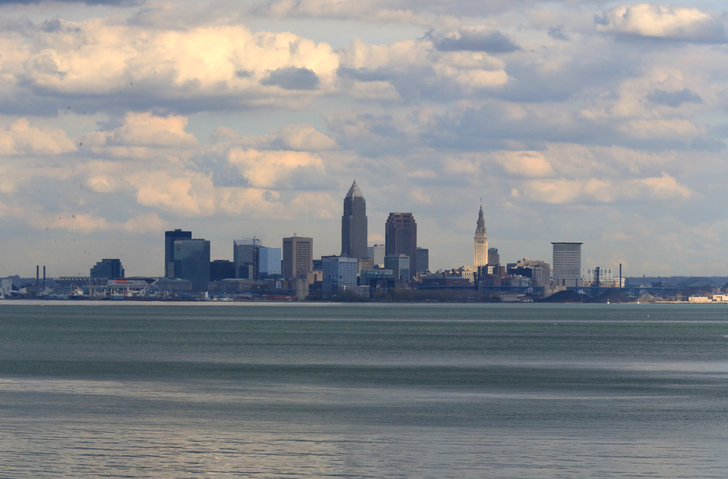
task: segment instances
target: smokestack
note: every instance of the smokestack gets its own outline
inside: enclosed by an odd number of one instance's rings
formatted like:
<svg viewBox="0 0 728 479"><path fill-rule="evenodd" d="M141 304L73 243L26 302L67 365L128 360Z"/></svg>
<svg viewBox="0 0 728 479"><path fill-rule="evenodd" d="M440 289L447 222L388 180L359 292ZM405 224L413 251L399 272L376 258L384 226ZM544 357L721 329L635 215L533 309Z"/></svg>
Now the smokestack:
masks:
<svg viewBox="0 0 728 479"><path fill-rule="evenodd" d="M620 262L619 267L619 286L621 289L622 285L622 265Z"/></svg>
<svg viewBox="0 0 728 479"><path fill-rule="evenodd" d="M46 267L44 264L43 269L43 281L42 285L44 289L46 286Z"/></svg>
<svg viewBox="0 0 728 479"><path fill-rule="evenodd" d="M40 286L39 285L39 265L37 265L36 268L36 287Z"/></svg>

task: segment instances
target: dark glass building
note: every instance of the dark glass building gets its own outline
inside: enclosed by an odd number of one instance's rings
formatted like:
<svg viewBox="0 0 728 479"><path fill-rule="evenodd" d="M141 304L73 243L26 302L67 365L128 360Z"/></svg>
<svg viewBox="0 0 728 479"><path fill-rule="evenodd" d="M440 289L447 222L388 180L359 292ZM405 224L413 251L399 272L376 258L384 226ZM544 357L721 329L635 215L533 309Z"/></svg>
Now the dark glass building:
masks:
<svg viewBox="0 0 728 479"><path fill-rule="evenodd" d="M417 258L416 262L417 266L417 274L426 274L429 270L429 249L417 247Z"/></svg>
<svg viewBox="0 0 728 479"><path fill-rule="evenodd" d="M235 278L235 268L234 263L228 260L213 260L210 264L210 281L219 281L225 279L231 278Z"/></svg>
<svg viewBox="0 0 728 479"><path fill-rule="evenodd" d="M192 291L207 291L210 278L210 242L203 239L189 239L185 240L179 240L174 242L174 272L176 278L189 280L192 284Z"/></svg>
<svg viewBox="0 0 728 479"><path fill-rule="evenodd" d="M343 206L342 225L341 233L342 239L341 255L362 260L368 256L367 246L368 230L368 220L366 214L366 203L361 191L355 181L354 181L344 200Z"/></svg>
<svg viewBox="0 0 728 479"><path fill-rule="evenodd" d="M408 256L410 260L410 274L415 275L417 271L417 226L412 213L390 213L385 226L385 253L387 256L392 255L404 254Z"/></svg>
<svg viewBox="0 0 728 479"><path fill-rule="evenodd" d="M90 269L90 278L124 279L124 269L119 259L101 259L103 261L97 262L95 266Z"/></svg>
<svg viewBox="0 0 728 479"><path fill-rule="evenodd" d="M174 230L165 232L165 255L164 276L168 278L175 278L174 265L174 245L175 241L192 239L192 235L191 231L183 231L179 228Z"/></svg>

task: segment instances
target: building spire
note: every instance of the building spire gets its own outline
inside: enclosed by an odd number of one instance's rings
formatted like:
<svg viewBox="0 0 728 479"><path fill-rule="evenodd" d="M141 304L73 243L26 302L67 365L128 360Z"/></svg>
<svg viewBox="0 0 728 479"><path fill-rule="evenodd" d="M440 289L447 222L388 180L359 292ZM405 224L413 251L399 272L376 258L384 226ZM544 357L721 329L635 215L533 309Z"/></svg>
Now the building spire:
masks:
<svg viewBox="0 0 728 479"><path fill-rule="evenodd" d="M486 236L487 234L485 224L482 202L481 203L479 211L479 216L477 221L476 236Z"/></svg>
<svg viewBox="0 0 728 479"><path fill-rule="evenodd" d="M347 194L346 197L350 198L359 197L363 197L363 195L357 184L355 180L354 181Z"/></svg>

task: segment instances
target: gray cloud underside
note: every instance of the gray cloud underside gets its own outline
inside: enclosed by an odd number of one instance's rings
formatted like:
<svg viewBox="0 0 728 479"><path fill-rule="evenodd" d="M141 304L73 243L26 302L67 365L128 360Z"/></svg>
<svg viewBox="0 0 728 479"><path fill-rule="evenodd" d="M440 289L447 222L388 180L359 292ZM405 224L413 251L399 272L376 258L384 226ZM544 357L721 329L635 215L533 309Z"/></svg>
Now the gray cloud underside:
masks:
<svg viewBox="0 0 728 479"><path fill-rule="evenodd" d="M290 67L276 70L271 72L269 76L261 80L261 84L268 86L278 86L287 90L315 90L319 84L319 79L315 72L306 68L300 68Z"/></svg>
<svg viewBox="0 0 728 479"><path fill-rule="evenodd" d="M464 51L485 52L497 54L500 53L511 53L519 50L522 48L508 36L500 32L483 32L461 29L456 36L446 36L442 37L432 32L428 33L427 37L432 39L437 49L441 51Z"/></svg>

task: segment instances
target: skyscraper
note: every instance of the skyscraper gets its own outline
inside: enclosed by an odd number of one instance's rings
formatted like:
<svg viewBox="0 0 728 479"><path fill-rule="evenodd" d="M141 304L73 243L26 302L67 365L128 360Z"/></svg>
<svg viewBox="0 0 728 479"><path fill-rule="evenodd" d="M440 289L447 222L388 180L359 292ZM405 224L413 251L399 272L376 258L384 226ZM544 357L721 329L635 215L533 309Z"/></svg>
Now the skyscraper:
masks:
<svg viewBox="0 0 728 479"><path fill-rule="evenodd" d="M417 274L426 274L429 270L429 250L425 248L417 247Z"/></svg>
<svg viewBox="0 0 728 479"><path fill-rule="evenodd" d="M552 266L554 283L558 285L573 286L579 286L581 283L581 245L584 243L570 242L552 242L553 248L553 255Z"/></svg>
<svg viewBox="0 0 728 479"><path fill-rule="evenodd" d="M474 266L477 267L488 265L488 241L484 218L482 203L480 207L474 239Z"/></svg>
<svg viewBox="0 0 728 479"><path fill-rule="evenodd" d="M281 248L273 248L260 246L259 251L259 275L268 276L272 276L281 275L281 268L282 252Z"/></svg>
<svg viewBox="0 0 728 479"><path fill-rule="evenodd" d="M179 228L174 230L165 232L165 255L164 276L168 278L175 278L174 265L174 245L175 241L192 239L192 235L191 231L183 231Z"/></svg>
<svg viewBox="0 0 728 479"><path fill-rule="evenodd" d="M297 279L304 275L312 272L313 268L313 238L307 237L299 237L296 236L282 239L283 267L282 275L285 279Z"/></svg>
<svg viewBox="0 0 728 479"><path fill-rule="evenodd" d="M259 250L261 246L261 239L252 238L248 239L234 240L234 251L235 277L240 278L257 280L259 268Z"/></svg>
<svg viewBox="0 0 728 479"><path fill-rule="evenodd" d="M417 226L412 213L390 213L385 226L385 252L387 256L394 255L404 254L408 256L410 261L410 275L413 276L417 273Z"/></svg>
<svg viewBox="0 0 728 479"><path fill-rule="evenodd" d="M210 278L210 241L202 239L187 239L174 241L174 267L175 277L191 281L193 291L207 291Z"/></svg>
<svg viewBox="0 0 728 479"><path fill-rule="evenodd" d="M500 258L499 253L497 248L490 247L489 249L488 247L488 260L487 264L490 266L498 266L500 263Z"/></svg>
<svg viewBox="0 0 728 479"><path fill-rule="evenodd" d="M344 200L343 206L342 225L341 231L342 239L341 255L361 260L368 256L367 252L368 222L366 214L366 203L361 191L355 181L354 181Z"/></svg>

